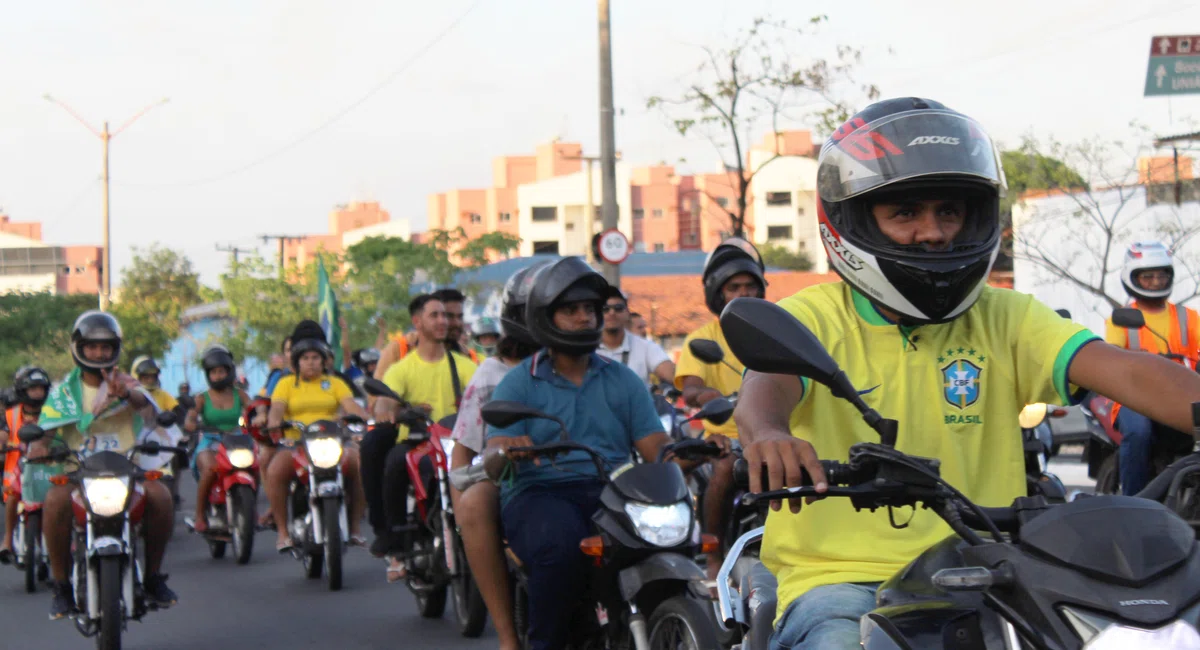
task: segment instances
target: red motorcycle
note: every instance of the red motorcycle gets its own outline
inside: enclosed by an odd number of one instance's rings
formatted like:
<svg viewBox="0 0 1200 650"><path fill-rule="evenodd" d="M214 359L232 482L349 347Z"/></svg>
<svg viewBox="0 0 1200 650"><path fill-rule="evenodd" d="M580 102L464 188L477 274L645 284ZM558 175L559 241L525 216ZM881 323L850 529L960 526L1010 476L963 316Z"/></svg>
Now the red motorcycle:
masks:
<svg viewBox="0 0 1200 650"><path fill-rule="evenodd" d="M260 478L257 442L249 435L239 430L223 434L219 442L211 447L216 456L214 468L216 479L208 496L208 529L202 533L209 545L212 558L221 558L225 556L227 544L231 543L237 564L247 564L252 553L256 523L256 511L257 491ZM189 517L186 521L189 529L194 531L193 524ZM203 435L215 435L212 431Z"/></svg>
<svg viewBox="0 0 1200 650"><path fill-rule="evenodd" d="M412 537L411 550L405 561L406 583L416 598L419 612L425 618L439 618L443 615L449 590L453 586L455 611L462 635L469 637L479 637L486 622L486 607L471 574L454 516L450 494L449 459L454 443L451 436L455 416L451 415L438 422L432 422L422 410L411 408L383 383L369 378L363 386L369 394L394 399L406 408L396 422L409 426L408 442L414 445L405 457L409 479L409 497L416 507L410 509L404 531Z"/></svg>

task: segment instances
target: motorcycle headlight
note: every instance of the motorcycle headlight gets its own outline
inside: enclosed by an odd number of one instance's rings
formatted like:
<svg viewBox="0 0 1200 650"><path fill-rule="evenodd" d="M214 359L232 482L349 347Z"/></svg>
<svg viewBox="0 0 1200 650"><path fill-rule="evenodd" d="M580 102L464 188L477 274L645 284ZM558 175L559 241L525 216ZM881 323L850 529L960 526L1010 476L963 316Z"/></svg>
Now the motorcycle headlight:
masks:
<svg viewBox="0 0 1200 650"><path fill-rule="evenodd" d="M1154 630L1141 629L1117 624L1111 625L1094 637L1085 646L1087 650L1124 650L1130 648L1156 648L1162 650L1200 650L1200 635L1195 628L1183 621L1178 620L1171 624Z"/></svg>
<svg viewBox="0 0 1200 650"><path fill-rule="evenodd" d="M628 502L624 507L626 513L630 518L638 535L647 542L662 547L670 547L678 545L687 539L691 521L691 509L686 502L678 502L667 506L651 505L633 502Z"/></svg>
<svg viewBox="0 0 1200 650"><path fill-rule="evenodd" d="M336 438L327 437L323 438L311 438L307 440L306 447L310 462L317 468L328 469L336 466L340 461L343 449L341 441Z"/></svg>
<svg viewBox="0 0 1200 650"><path fill-rule="evenodd" d="M446 457L449 458L451 455L455 445L455 441L448 437L440 437L439 441Z"/></svg>
<svg viewBox="0 0 1200 650"><path fill-rule="evenodd" d="M236 468L243 469L250 468L254 461L254 454L250 449L244 448L236 448L228 452L228 458L232 466Z"/></svg>
<svg viewBox="0 0 1200 650"><path fill-rule="evenodd" d="M100 477L98 478L84 478L83 483L84 495L94 514L101 516L115 516L123 511L128 497L129 489L129 477Z"/></svg>

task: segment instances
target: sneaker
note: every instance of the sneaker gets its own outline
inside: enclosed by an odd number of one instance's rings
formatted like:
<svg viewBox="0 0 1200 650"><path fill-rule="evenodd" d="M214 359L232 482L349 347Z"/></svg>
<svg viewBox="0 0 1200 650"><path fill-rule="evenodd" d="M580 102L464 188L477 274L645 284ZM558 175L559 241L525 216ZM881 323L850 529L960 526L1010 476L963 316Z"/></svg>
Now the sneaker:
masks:
<svg viewBox="0 0 1200 650"><path fill-rule="evenodd" d="M75 612L76 608L72 585L68 582L54 582L52 586L53 597L52 598L52 604L49 616L50 620L56 620L61 619Z"/></svg>
<svg viewBox="0 0 1200 650"><path fill-rule="evenodd" d="M163 608L169 607L177 603L179 597L167 586L166 581L168 577L166 574L146 576L143 586L147 599L155 603L158 607Z"/></svg>

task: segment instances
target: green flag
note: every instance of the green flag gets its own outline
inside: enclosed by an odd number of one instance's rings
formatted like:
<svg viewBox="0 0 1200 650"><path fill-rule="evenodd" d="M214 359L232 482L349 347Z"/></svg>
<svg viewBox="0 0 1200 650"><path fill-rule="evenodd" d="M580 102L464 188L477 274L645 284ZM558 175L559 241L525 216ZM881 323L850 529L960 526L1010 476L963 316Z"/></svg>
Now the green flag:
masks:
<svg viewBox="0 0 1200 650"><path fill-rule="evenodd" d="M339 314L337 300L335 295L322 259L319 259L317 296L318 302L318 321L325 334L328 341L333 350L335 361L335 369L339 371L343 369L342 335L339 323Z"/></svg>

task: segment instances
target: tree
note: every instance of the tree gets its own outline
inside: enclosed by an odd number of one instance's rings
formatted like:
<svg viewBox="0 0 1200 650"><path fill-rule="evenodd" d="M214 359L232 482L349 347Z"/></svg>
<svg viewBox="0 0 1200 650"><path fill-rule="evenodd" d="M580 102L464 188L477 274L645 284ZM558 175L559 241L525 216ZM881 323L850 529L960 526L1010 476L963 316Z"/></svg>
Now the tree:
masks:
<svg viewBox="0 0 1200 650"><path fill-rule="evenodd" d="M0 386L9 385L16 370L25 365L37 365L45 369L53 377L62 377L75 366L70 353L70 337L73 325L78 316L84 312L96 308L98 297L94 295L57 295L45 293L15 293L0 295Z"/></svg>
<svg viewBox="0 0 1200 650"><path fill-rule="evenodd" d="M182 331L181 315L183 311L204 301L198 274L194 269L190 260L182 253L156 244L144 249L135 247L132 263L122 271L119 300L111 309L122 325L126 357L131 359L143 354L159 358Z"/></svg>
<svg viewBox="0 0 1200 650"><path fill-rule="evenodd" d="M237 358L251 357L265 360L279 351L281 342L290 334L298 322L305 319L316 319L316 264L281 278L277 266L256 256L231 266L229 271L221 276L221 292L228 304L230 320L222 334L222 342L227 345ZM331 272L331 281L338 282L338 274L334 272L336 265L328 266Z"/></svg>
<svg viewBox="0 0 1200 650"><path fill-rule="evenodd" d="M1043 144L1029 137L1019 152L1007 152L1006 174L1011 165L1015 173L1009 176L1010 190L1014 195L1012 252L1015 259L1029 262L1040 274L1041 282L1061 282L1100 299L1109 308L1123 307L1127 298L1116 279L1125 249L1133 240L1160 239L1175 255L1177 286L1190 286L1191 293L1179 302L1188 302L1200 294L1200 252L1188 245L1200 230L1192 211L1186 220L1185 211L1174 205L1148 205L1145 187L1139 184L1137 160L1149 152L1146 146L1096 139L1067 144L1052 140ZM1036 202L1021 202L1019 189L1046 189L1047 197Z"/></svg>
<svg viewBox="0 0 1200 650"><path fill-rule="evenodd" d="M838 46L835 60L814 58L799 62L791 53L803 46L802 38L810 35L806 30L758 17L750 29L742 31L728 49L703 47L707 59L697 68L697 78L677 97L652 96L647 101L648 108L662 108L677 131L684 136L698 132L708 139L720 155L735 192L735 206L724 208L730 219L730 233L744 237L748 194L754 176L768 164L781 157L777 146L773 156L756 168L747 169L748 138L752 132L780 133L782 120L797 121L802 119L794 113L799 110L825 132L831 132L853 114L850 105L832 94L834 83L852 79L852 72L861 60L861 50L846 46ZM858 85L868 99L878 98L879 92L874 85ZM829 19L825 16L814 16L806 28L814 31ZM813 110L815 104L826 104L825 109Z"/></svg>
<svg viewBox="0 0 1200 650"><path fill-rule="evenodd" d="M493 252L501 258L507 258L519 248L521 237L508 233L495 231L480 236L474 239L464 241L458 251L458 255L466 264L467 268L477 268L490 263Z"/></svg>
<svg viewBox="0 0 1200 650"><path fill-rule="evenodd" d="M768 243L758 247L760 253L766 266L799 271L811 271L813 267L812 261L806 253L793 251L788 248Z"/></svg>

